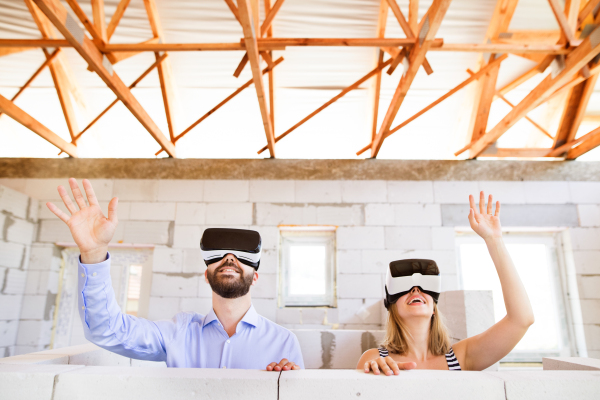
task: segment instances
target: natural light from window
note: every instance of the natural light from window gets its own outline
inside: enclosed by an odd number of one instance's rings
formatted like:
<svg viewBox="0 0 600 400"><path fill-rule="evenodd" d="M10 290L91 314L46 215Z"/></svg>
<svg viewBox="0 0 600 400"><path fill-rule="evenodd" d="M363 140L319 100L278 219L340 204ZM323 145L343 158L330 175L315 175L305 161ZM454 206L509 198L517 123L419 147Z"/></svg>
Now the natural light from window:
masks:
<svg viewBox="0 0 600 400"><path fill-rule="evenodd" d="M309 245L304 246L300 245L290 246L290 268L289 272L290 276L289 295L322 295L326 293L326 271L325 267L326 259L326 248L323 244L319 246Z"/></svg>

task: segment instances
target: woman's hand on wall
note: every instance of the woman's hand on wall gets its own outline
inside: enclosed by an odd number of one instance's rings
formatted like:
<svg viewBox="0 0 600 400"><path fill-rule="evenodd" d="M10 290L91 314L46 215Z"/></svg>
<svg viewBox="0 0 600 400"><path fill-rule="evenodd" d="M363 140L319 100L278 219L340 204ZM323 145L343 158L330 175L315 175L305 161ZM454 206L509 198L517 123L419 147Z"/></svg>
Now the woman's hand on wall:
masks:
<svg viewBox="0 0 600 400"><path fill-rule="evenodd" d="M470 209L468 218L472 229L485 240L502 237L500 218L499 220L500 211L500 201L496 202L495 214L493 211L493 196L489 194L487 209L485 203L485 196L482 190L480 194L479 208L477 209L473 195L469 195Z"/></svg>
<svg viewBox="0 0 600 400"><path fill-rule="evenodd" d="M380 371L387 376L395 375L399 375L400 370L408 370L416 368L416 363L412 362L402 362L398 363L388 356L389 357L379 357L373 360L364 363L364 372L368 374L371 370L375 375L380 375Z"/></svg>
<svg viewBox="0 0 600 400"><path fill-rule="evenodd" d="M82 180L87 198L87 203L75 179L70 177L69 183L77 208L73 203L66 189L62 186L58 186L58 192L71 216L67 215L51 202L46 203L47 207L59 218L67 224L75 242L81 251L81 262L85 264L94 264L106 260L108 245L113 236L118 223L117 214L118 198L113 198L110 202L108 208L108 218L104 216L101 210L91 184L87 179Z"/></svg>

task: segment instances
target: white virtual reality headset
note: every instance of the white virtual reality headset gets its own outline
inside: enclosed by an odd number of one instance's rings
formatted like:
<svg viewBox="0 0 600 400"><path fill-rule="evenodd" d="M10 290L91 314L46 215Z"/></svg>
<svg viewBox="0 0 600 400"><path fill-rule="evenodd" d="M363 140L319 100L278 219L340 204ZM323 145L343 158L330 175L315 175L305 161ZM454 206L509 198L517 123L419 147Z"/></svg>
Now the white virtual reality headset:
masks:
<svg viewBox="0 0 600 400"><path fill-rule="evenodd" d="M220 261L229 254L234 255L240 262L258 270L261 256L261 238L258 232L250 230L219 228L210 228L205 230L200 242L201 254L207 266L213 263Z"/></svg>
<svg viewBox="0 0 600 400"><path fill-rule="evenodd" d="M432 297L437 304L441 290L441 279L437 265L434 260L416 259L405 259L391 262L386 275L386 286L385 284L386 297L384 301L386 308L391 304L395 304L399 298L410 292L412 288L417 287L422 291Z"/></svg>

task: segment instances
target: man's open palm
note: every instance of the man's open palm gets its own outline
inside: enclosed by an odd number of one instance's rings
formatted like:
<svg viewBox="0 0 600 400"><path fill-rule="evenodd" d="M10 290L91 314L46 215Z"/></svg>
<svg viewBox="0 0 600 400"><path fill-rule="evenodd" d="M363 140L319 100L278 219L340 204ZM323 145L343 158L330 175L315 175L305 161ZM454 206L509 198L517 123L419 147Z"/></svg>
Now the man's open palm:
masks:
<svg viewBox="0 0 600 400"><path fill-rule="evenodd" d="M117 210L118 198L113 198L110 202L108 208L108 219L104 216L101 210L91 184L87 179L83 179L83 186L87 195L88 205L75 179L70 177L69 184L78 208L74 205L66 189L62 186L57 187L59 194L71 216L69 216L50 202L46 204L51 211L68 225L74 240L79 248L82 255L82 262L86 263L99 262L104 260L109 243L113 236L118 223L117 216Z"/></svg>

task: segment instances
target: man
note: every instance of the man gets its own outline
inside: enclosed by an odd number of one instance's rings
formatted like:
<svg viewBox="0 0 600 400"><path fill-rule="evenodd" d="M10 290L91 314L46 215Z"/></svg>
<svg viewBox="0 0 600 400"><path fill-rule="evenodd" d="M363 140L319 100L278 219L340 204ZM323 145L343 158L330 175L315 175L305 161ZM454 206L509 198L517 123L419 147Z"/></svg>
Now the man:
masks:
<svg viewBox="0 0 600 400"><path fill-rule="evenodd" d="M101 347L127 357L153 361L165 361L168 367L265 369L269 371L296 370L304 367L298 339L288 330L258 315L252 305L249 290L259 280L257 271L260 261L260 237L257 232L240 230L207 229L200 245L207 267L205 278L212 288L213 309L206 315L183 312L178 314L170 321L150 321L122 313L116 302L110 279L110 256L108 246L117 226L117 197L110 200L107 219L102 213L89 180L82 180L89 207L75 179L71 178L69 184L79 210L72 202L65 188L59 185L58 191L71 216L67 215L51 203L47 203L48 208L67 224L81 253L78 272L79 286L79 310L86 338Z"/></svg>

